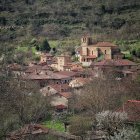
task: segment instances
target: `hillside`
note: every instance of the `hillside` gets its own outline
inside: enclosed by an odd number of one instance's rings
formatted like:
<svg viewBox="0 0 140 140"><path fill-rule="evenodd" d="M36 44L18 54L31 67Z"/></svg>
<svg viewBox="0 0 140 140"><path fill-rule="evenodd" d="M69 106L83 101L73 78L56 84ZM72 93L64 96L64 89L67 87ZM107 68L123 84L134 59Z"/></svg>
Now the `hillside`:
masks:
<svg viewBox="0 0 140 140"><path fill-rule="evenodd" d="M37 36L42 37L46 37L50 39L58 39L68 37L75 37L80 36L84 33L94 33L98 38L127 39L138 39L140 34L139 32L140 26L139 22L140 22L140 0L105 0L107 1L101 0L56 0L0 0L0 25L1 29L0 40L6 42L4 41L17 40L19 42L26 38Z"/></svg>

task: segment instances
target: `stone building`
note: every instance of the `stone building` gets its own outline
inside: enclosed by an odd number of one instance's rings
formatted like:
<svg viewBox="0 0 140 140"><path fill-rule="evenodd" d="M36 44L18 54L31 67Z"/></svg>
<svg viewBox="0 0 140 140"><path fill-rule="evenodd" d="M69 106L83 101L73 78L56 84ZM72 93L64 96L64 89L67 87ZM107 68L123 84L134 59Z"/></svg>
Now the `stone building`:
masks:
<svg viewBox="0 0 140 140"><path fill-rule="evenodd" d="M136 73L136 76L133 76L133 74L138 72L138 67L137 69L138 65L137 64L129 60L125 59L112 59L110 60L103 60L99 62L94 62L91 64L91 68L92 68L94 72L94 76L96 77L105 78L105 76L109 74L110 75L121 78L126 77L130 77L128 78L135 79L137 75Z"/></svg>
<svg viewBox="0 0 140 140"><path fill-rule="evenodd" d="M118 59L123 57L123 55L121 53L119 47L109 42L100 42L96 43L92 41L92 38L88 36L85 36L81 38L81 47L79 47L76 51L76 52L79 56L79 61L82 62L91 62L98 58L107 59Z"/></svg>
<svg viewBox="0 0 140 140"><path fill-rule="evenodd" d="M71 57L68 55L61 55L59 56L56 57L56 60L57 58L56 63L54 63L51 65L52 67L57 69L59 71L70 71L71 65L72 64Z"/></svg>
<svg viewBox="0 0 140 140"><path fill-rule="evenodd" d="M52 55L48 53L42 53L40 56L40 63L44 63L51 64L53 59L53 55Z"/></svg>

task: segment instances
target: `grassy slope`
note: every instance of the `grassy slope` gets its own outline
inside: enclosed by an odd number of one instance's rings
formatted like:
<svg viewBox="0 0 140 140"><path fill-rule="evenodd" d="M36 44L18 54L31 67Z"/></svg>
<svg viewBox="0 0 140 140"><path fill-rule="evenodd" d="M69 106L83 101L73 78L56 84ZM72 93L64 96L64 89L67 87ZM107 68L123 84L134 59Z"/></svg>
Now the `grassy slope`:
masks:
<svg viewBox="0 0 140 140"><path fill-rule="evenodd" d="M49 128L60 131L64 132L65 131L64 124L62 122L58 121L53 121L55 122L51 121L46 121L42 124L46 127Z"/></svg>

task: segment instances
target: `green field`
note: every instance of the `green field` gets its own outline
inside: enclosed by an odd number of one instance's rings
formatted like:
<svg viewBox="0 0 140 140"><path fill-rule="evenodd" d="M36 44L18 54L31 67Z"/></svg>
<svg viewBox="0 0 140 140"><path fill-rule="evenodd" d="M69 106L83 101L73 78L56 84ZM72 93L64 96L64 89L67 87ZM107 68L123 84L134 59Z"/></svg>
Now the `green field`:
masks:
<svg viewBox="0 0 140 140"><path fill-rule="evenodd" d="M56 130L63 132L65 131L64 124L62 122L58 121L45 121L43 124L45 127Z"/></svg>

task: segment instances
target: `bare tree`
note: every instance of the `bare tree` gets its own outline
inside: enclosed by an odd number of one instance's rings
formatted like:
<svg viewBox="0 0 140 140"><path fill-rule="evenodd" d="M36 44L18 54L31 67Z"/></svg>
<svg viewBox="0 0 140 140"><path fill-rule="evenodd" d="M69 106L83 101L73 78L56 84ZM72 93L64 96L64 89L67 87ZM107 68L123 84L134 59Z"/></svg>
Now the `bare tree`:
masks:
<svg viewBox="0 0 140 140"><path fill-rule="evenodd" d="M5 137L6 133L15 129L16 129L25 124L32 123L36 123L46 118L49 112L49 102L48 98L43 96L38 92L36 83L31 82L27 81L26 82L18 79L18 81L14 79L10 78L11 79L6 79L0 82L0 136L1 138Z"/></svg>
<svg viewBox="0 0 140 140"><path fill-rule="evenodd" d="M76 104L75 105L79 107L81 107L81 109L87 110L89 113L90 114L92 115L100 111L109 109L113 109L121 103L121 97L124 91L122 85L121 87L121 83L118 81L105 80L101 80L97 79L98 80L93 80L90 84L85 86L81 92L81 94L79 95L77 95L78 100Z"/></svg>

